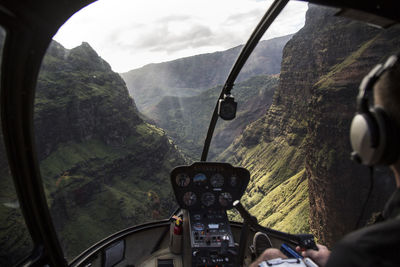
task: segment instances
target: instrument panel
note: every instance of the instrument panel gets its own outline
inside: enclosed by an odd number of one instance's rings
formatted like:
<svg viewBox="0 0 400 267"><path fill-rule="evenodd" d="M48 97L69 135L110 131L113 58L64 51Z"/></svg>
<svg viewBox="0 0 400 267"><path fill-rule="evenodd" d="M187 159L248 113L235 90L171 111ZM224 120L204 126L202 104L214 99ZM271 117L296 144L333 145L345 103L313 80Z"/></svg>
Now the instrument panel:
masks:
<svg viewBox="0 0 400 267"><path fill-rule="evenodd" d="M232 202L241 198L248 184L250 177L249 171L244 168L234 167L227 163L205 162L196 162L189 166L179 166L172 170L171 175L171 182L175 195L177 201L181 208L190 210L213 209L232 209Z"/></svg>

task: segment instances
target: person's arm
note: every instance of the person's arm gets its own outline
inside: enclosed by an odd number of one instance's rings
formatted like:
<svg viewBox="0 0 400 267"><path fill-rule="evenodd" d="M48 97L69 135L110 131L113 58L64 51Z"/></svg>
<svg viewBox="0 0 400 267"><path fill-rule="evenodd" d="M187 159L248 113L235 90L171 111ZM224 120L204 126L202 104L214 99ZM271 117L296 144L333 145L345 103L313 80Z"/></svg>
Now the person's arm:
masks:
<svg viewBox="0 0 400 267"><path fill-rule="evenodd" d="M304 257L308 257L312 259L318 266L323 267L325 266L330 256L331 252L327 247L323 245L317 244L317 246L319 250L318 251L310 249L305 251L300 248L301 247L296 247L296 250Z"/></svg>

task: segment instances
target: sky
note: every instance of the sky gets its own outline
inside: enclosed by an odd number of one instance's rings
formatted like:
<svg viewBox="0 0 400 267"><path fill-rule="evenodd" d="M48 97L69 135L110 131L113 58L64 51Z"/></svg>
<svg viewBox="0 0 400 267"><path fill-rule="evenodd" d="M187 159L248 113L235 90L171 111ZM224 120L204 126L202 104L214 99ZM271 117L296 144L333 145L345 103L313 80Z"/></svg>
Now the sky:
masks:
<svg viewBox="0 0 400 267"><path fill-rule="evenodd" d="M272 2L271 0L132 0L99 0L78 12L63 25L53 38L68 49L78 46L83 42L88 42L97 53L110 64L113 70L120 73L141 67L147 64L163 62L193 55L225 50L245 43L260 20ZM305 13L307 9L307 4L303 2L291 1L285 8L262 39L268 39L296 32L304 25Z"/></svg>

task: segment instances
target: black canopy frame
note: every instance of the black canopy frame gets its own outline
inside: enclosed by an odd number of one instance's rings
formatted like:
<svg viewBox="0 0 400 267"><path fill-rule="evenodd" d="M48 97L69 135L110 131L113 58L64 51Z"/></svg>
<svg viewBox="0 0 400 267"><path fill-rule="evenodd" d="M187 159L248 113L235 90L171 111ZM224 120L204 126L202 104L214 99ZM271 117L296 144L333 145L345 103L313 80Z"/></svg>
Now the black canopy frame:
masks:
<svg viewBox="0 0 400 267"><path fill-rule="evenodd" d="M67 19L80 9L95 1L93 0L0 0L0 24L7 32L3 52L0 84L1 88L0 100L1 106L1 118L3 138L11 172L22 212L34 244L34 248L30 256L20 264L28 266L67 266L66 262L50 216L45 196L35 147L33 121L34 99L36 83L42 60L53 36ZM312 0L308 2L346 9L353 9L400 21L400 15L397 0L356 0L352 1L344 0ZM206 160L208 149L203 154L202 159ZM231 85L233 86L234 78Z"/></svg>

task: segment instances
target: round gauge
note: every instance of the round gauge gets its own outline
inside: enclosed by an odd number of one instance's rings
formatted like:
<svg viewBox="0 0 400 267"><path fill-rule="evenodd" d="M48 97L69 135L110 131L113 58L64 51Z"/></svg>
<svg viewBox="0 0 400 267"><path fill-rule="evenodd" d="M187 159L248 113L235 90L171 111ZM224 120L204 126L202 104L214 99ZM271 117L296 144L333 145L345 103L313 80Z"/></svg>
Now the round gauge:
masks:
<svg viewBox="0 0 400 267"><path fill-rule="evenodd" d="M190 181L190 177L185 173L179 173L176 177L176 184L181 187L185 187L189 185Z"/></svg>
<svg viewBox="0 0 400 267"><path fill-rule="evenodd" d="M226 192L222 192L224 193L221 193L219 197L219 201L220 205L225 207L229 205L232 201L232 197L230 193Z"/></svg>
<svg viewBox="0 0 400 267"><path fill-rule="evenodd" d="M201 173L199 173L195 175L193 179L193 182L198 185L200 185L204 183L205 181L206 183L207 178L205 174Z"/></svg>
<svg viewBox="0 0 400 267"><path fill-rule="evenodd" d="M215 200L215 198L214 194L210 192L207 192L202 195L201 200L204 205L208 207L214 204Z"/></svg>
<svg viewBox="0 0 400 267"><path fill-rule="evenodd" d="M186 192L183 196L183 201L186 206L191 206L195 204L197 199L197 197L195 193L188 191L190 192Z"/></svg>
<svg viewBox="0 0 400 267"><path fill-rule="evenodd" d="M211 184L214 188L218 187L222 187L224 183L224 178L221 174L217 173L213 175L210 180Z"/></svg>
<svg viewBox="0 0 400 267"><path fill-rule="evenodd" d="M233 188L234 187L236 186L238 181L236 180L238 180L236 176L231 176L230 180L230 184Z"/></svg>

